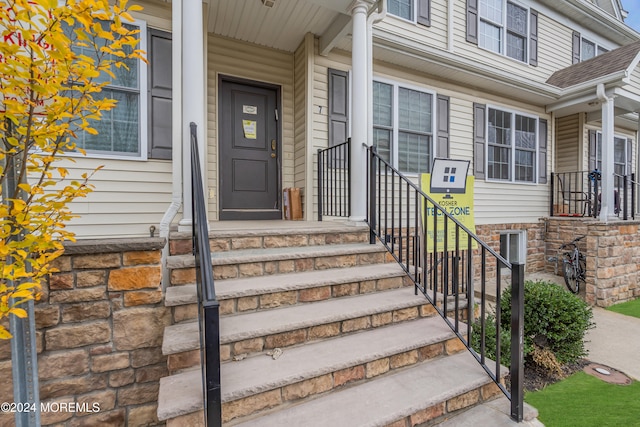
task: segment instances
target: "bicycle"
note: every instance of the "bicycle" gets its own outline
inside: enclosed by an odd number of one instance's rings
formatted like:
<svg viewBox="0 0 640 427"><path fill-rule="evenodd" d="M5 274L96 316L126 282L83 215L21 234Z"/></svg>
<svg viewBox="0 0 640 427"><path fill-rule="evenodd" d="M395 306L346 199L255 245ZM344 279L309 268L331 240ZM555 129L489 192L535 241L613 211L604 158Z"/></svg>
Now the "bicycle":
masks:
<svg viewBox="0 0 640 427"><path fill-rule="evenodd" d="M566 286L572 293L577 294L579 291L580 282L585 283L586 281L586 256L580 252L577 243L587 236L579 236L570 243L566 243L560 246L559 250L564 250L568 249L563 255L563 274Z"/></svg>

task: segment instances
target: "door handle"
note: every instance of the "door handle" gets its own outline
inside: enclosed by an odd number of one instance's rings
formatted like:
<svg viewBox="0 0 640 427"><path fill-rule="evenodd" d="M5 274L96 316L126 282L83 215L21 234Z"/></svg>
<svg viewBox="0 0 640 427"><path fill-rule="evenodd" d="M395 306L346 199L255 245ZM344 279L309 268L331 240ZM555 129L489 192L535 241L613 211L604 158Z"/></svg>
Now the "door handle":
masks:
<svg viewBox="0 0 640 427"><path fill-rule="evenodd" d="M271 142L271 148L274 152L276 150L277 146L277 141L274 139L272 139Z"/></svg>

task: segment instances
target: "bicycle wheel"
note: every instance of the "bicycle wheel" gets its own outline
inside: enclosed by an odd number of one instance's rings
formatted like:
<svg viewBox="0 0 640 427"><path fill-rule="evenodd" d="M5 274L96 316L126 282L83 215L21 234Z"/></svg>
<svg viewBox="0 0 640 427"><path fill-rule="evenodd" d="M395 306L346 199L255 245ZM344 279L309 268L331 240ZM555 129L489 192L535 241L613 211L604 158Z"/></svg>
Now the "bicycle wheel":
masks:
<svg viewBox="0 0 640 427"><path fill-rule="evenodd" d="M579 281L577 272L573 262L564 259L563 268L563 274L566 285L570 292L577 294L579 291Z"/></svg>

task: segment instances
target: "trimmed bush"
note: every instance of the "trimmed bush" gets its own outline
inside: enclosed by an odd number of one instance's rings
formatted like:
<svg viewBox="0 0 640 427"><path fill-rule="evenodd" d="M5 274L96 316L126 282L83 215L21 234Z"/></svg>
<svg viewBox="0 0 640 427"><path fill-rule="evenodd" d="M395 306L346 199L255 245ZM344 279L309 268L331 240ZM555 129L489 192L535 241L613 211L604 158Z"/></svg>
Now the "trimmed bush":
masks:
<svg viewBox="0 0 640 427"><path fill-rule="evenodd" d="M560 365L576 361L585 355L584 338L586 331L592 327L592 309L578 297L566 291L556 284L542 281L526 281L525 286L524 341L524 356L527 361L537 364L554 371L556 360ZM511 290L506 288L501 297L501 363L507 367L510 363L510 346ZM489 314L485 323L485 334L486 356L495 361L496 334L495 315ZM471 343L473 349L480 351L480 321L474 321ZM550 363L539 363L546 360Z"/></svg>
<svg viewBox="0 0 640 427"><path fill-rule="evenodd" d="M560 364L564 364L576 361L587 354L584 345L584 337L587 330L593 327L591 307L577 296L566 291L558 285L549 282L539 281L526 281L524 294L525 302L524 325L525 357L529 355L536 347L550 350ZM503 291L501 303L502 313L501 323L503 328L510 328L511 306L510 308L511 292L510 288Z"/></svg>

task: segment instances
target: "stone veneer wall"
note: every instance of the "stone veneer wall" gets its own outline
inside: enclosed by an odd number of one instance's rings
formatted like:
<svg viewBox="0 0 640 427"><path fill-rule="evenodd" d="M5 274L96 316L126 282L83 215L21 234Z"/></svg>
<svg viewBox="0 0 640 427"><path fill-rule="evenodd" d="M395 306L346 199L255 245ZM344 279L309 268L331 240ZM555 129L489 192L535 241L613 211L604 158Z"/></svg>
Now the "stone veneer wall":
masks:
<svg viewBox="0 0 640 427"><path fill-rule="evenodd" d="M80 413L64 411L42 413L42 424L68 427L105 425L120 426L158 425L156 416L159 379L167 374L166 357L162 355L161 346L164 327L170 323L170 311L164 307L161 285L161 251L165 239L147 238L143 239L115 239L88 241L68 244L64 255L55 262L60 272L52 276L35 308L40 396L42 402L67 402L99 404L99 412ZM10 343L4 340L0 345L0 378L4 379L0 392L0 402L13 402ZM13 414L0 414L0 426L14 425Z"/></svg>
<svg viewBox="0 0 640 427"><path fill-rule="evenodd" d="M613 221L606 224L595 220L560 218L551 218L547 220L546 233L550 255L555 255L558 247L563 243L568 242L581 235L587 235L586 241L582 241L581 247L587 258L587 270L585 300L590 304L605 307L618 303L627 301L640 296L640 286L637 282L640 278L640 221Z"/></svg>
<svg viewBox="0 0 640 427"><path fill-rule="evenodd" d="M498 253L500 253L500 233L507 231L519 231L526 230L527 239L526 272L529 273L544 271L545 267L545 251L544 228L544 223L540 222L538 223L522 223L500 224L485 224L476 226L476 234L492 248Z"/></svg>

